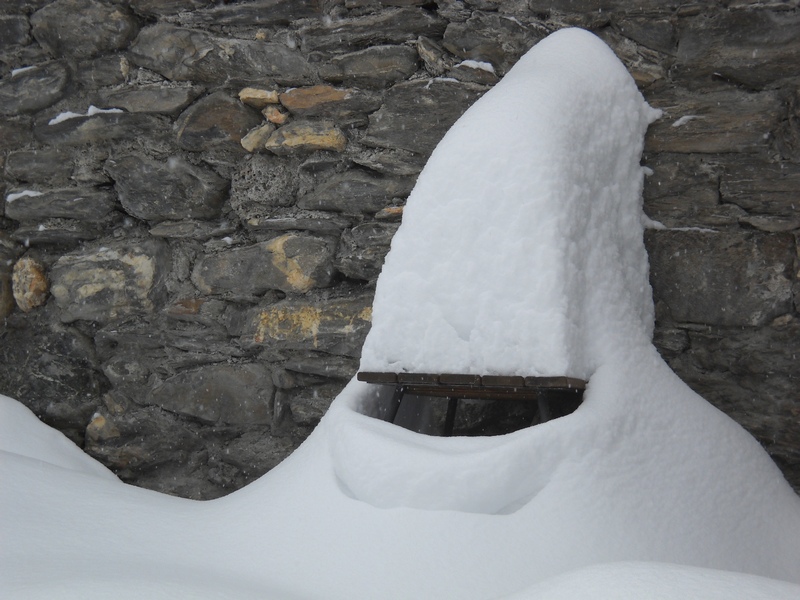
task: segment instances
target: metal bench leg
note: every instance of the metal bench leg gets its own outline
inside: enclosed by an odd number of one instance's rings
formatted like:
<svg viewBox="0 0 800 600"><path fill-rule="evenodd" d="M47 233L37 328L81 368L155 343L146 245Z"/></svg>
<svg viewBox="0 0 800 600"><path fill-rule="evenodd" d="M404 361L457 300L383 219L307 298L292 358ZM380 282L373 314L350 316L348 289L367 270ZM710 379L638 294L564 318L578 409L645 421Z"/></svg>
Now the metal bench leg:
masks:
<svg viewBox="0 0 800 600"><path fill-rule="evenodd" d="M540 422L543 423L549 421L552 417L550 408L548 400L547 401L546 396L543 392L539 391L537 394L537 399Z"/></svg>
<svg viewBox="0 0 800 600"><path fill-rule="evenodd" d="M448 406L445 420L444 431L443 436L447 437L451 436L453 431L455 419L458 400L457 398L448 398Z"/></svg>
<svg viewBox="0 0 800 600"><path fill-rule="evenodd" d="M397 385L395 389L392 399L392 401L388 409L386 421L394 423L396 417L405 392L405 386L401 385Z"/></svg>

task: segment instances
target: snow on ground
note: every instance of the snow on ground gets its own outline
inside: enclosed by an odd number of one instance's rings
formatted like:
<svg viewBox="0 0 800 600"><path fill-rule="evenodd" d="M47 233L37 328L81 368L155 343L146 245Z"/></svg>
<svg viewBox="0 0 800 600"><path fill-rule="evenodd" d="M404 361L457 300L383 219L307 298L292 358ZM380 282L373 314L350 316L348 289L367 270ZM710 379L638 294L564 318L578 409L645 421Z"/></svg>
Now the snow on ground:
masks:
<svg viewBox="0 0 800 600"><path fill-rule="evenodd" d="M385 400L386 391L354 380L345 388L309 439L287 460L253 484L222 499L202 503L169 497L119 483L9 399L1 399L0 472L0 596L11 598L117 598L426 599L437 600L603 598L800 598L800 501L754 438L683 385L651 346L652 307L642 235L640 150L644 131L653 114L614 55L598 38L578 30L562 30L541 42L456 124L434 153L413 193L381 278L362 367L585 376L589 381L583 406L569 416L500 437L438 438L417 434L368 416Z"/></svg>

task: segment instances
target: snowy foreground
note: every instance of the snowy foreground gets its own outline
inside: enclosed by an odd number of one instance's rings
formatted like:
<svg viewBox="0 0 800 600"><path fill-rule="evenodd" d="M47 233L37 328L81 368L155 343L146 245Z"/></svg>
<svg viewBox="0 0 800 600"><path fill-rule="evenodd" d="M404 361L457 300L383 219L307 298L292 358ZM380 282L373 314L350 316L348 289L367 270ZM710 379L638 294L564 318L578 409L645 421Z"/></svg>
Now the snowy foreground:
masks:
<svg viewBox="0 0 800 600"><path fill-rule="evenodd" d="M4 598L59 598L400 599L785 599L800 599L800 501L754 438L695 394L670 371L650 343L653 315L642 234L640 155L645 128L658 114L644 102L624 67L600 40L580 30L562 30L536 45L500 83L463 116L437 148L413 192L378 285L372 329L364 350L363 369L571 375L590 379L583 406L569 416L501 437L439 438L420 435L370 417L384 399L371 386L354 381L347 386L310 438L286 461L258 481L225 498L208 502L183 500L127 486L13 400L0 398L0 419L0 595Z"/></svg>

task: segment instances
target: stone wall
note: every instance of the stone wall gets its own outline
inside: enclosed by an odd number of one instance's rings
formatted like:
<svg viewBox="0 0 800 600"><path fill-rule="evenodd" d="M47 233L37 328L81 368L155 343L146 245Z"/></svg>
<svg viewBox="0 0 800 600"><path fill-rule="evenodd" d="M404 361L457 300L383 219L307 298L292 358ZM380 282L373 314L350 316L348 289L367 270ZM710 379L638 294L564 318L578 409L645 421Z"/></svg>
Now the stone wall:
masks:
<svg viewBox="0 0 800 600"><path fill-rule="evenodd" d="M669 0L368 0L211 2L207 0L5 0L0 7L0 318L0 392L18 398L129 482L178 495L209 499L234 490L273 467L306 437L354 371L369 322L374 283L416 176L446 129L536 42L555 29L574 24L599 33L627 65L648 101L665 112L648 134L644 163L653 170L645 190L645 212L665 227L647 231L657 312L656 344L683 380L754 433L800 490L800 294L798 250L800 203L800 12L797 1L726 0L688 4Z"/></svg>

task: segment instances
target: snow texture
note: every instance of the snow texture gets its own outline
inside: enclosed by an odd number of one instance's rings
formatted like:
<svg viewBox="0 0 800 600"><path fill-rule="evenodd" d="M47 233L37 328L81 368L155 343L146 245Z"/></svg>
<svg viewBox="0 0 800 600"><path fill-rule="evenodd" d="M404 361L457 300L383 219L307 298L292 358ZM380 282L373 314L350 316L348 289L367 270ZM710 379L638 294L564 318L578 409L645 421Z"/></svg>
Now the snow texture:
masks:
<svg viewBox="0 0 800 600"><path fill-rule="evenodd" d="M10 203L20 198L25 197L32 197L41 196L42 192L31 190L25 190L13 193L9 193L6 197L6 202Z"/></svg>
<svg viewBox="0 0 800 600"><path fill-rule="evenodd" d="M492 91L473 105L449 131L431 157L408 200L401 227L394 238L379 281L373 309L373 327L364 345L361 368L368 371L436 372L519 375L564 375L587 378L605 357L619 350L619 339L639 345L650 339L653 313L642 234L641 192L644 174L639 163L646 127L660 114L646 104L630 75L605 44L593 43L590 52L583 41L563 42L567 37L584 38L584 34L569 32L550 37L522 58Z"/></svg>
<svg viewBox="0 0 800 600"><path fill-rule="evenodd" d="M800 597L800 501L755 439L693 392L666 365L649 342L652 311L642 236L640 151L644 129L653 116L611 50L590 33L569 29L553 34L538 45L452 129L421 175L382 276L365 363L368 367L582 375L590 380L583 405L571 415L501 437L439 438L418 434L368 416L384 401L386 390L354 380L345 388L309 439L289 458L258 481L222 499L202 503L165 496L119 483L10 399L1 398L0 465L0 597L17 599L192 598L511 600L663 598L748 599Z"/></svg>
<svg viewBox="0 0 800 600"><path fill-rule="evenodd" d="M85 114L76 113L71 111L66 111L59 114L48 121L48 125L54 125L73 118L94 116L98 114L119 113L125 112L121 109L117 108L100 109L91 104Z"/></svg>

